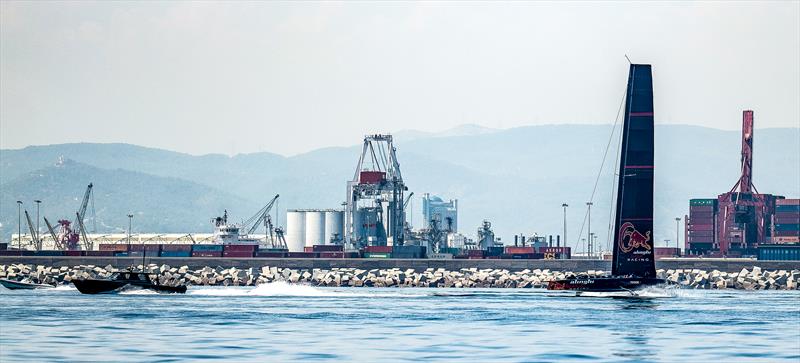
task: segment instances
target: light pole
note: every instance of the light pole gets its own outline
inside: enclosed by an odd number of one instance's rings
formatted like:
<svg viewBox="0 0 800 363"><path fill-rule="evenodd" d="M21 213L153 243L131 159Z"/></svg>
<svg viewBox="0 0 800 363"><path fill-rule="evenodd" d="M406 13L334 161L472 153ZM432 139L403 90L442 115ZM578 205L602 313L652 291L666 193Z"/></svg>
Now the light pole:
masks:
<svg viewBox="0 0 800 363"><path fill-rule="evenodd" d="M18 204L18 249L22 250L21 249L21 206L23 202L19 200L15 202Z"/></svg>
<svg viewBox="0 0 800 363"><path fill-rule="evenodd" d="M678 254L680 254L679 237L679 227L681 218L680 217L676 217L675 219L676 223L676 247L678 250Z"/></svg>
<svg viewBox="0 0 800 363"><path fill-rule="evenodd" d="M40 213L40 205L42 201L40 200L34 200L34 201L37 205L37 211L36 224L36 228L38 234L40 231L39 227Z"/></svg>
<svg viewBox="0 0 800 363"><path fill-rule="evenodd" d="M562 205L563 209L563 231L564 245L566 248L567 244L567 209L568 205L567 203L563 203Z"/></svg>
<svg viewBox="0 0 800 363"><path fill-rule="evenodd" d="M127 216L129 219L129 224L127 240L128 240L128 245L130 245L131 231L132 222L133 214L128 214Z"/></svg>
<svg viewBox="0 0 800 363"><path fill-rule="evenodd" d="M590 200L589 202L585 202L588 207L588 235L590 236L592 235L591 230L591 208L593 204ZM591 237L590 239L590 245L591 243Z"/></svg>
<svg viewBox="0 0 800 363"><path fill-rule="evenodd" d="M587 248L588 252L588 256L591 257L593 256L593 249L594 239L594 235L593 233L589 233L588 236L588 244Z"/></svg>

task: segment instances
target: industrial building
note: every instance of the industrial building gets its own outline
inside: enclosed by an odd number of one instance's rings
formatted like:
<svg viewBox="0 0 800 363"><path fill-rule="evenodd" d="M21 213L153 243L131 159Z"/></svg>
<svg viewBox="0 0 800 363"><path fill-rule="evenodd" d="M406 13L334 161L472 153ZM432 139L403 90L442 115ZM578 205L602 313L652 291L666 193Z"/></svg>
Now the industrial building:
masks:
<svg viewBox="0 0 800 363"><path fill-rule="evenodd" d="M775 243L788 244L800 244L800 199L785 199L783 196L759 193L753 183L753 148L754 134L752 110L744 110L743 114L742 127L741 172L739 179L728 192L719 195L715 198L701 199L690 199L689 214L685 218L685 238L687 255L740 256L752 256L759 255L758 246Z"/></svg>
<svg viewBox="0 0 800 363"><path fill-rule="evenodd" d="M424 193L422 201L422 212L425 226L428 226L432 221L435 223L439 223L440 228L451 233L458 233L458 200L450 200L446 202L440 197L436 196L432 196L428 193Z"/></svg>

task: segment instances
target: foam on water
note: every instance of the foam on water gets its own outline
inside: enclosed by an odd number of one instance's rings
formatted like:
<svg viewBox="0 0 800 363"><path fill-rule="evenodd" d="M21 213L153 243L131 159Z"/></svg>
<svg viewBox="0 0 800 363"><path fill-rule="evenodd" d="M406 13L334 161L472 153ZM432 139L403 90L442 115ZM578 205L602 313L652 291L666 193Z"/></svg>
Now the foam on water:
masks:
<svg viewBox="0 0 800 363"><path fill-rule="evenodd" d="M74 285L68 284L70 285L59 285L52 289L54 291L77 291L77 290Z"/></svg>
<svg viewBox="0 0 800 363"><path fill-rule="evenodd" d="M261 284L253 288L243 287L190 287L187 291L187 295L208 296L283 296L306 297L376 297L420 296L431 296L434 292L426 293L413 292L415 293L401 292L394 289L365 291L356 289L345 291L341 289L328 289L315 287L310 285L290 283L282 281L276 281L276 282Z"/></svg>

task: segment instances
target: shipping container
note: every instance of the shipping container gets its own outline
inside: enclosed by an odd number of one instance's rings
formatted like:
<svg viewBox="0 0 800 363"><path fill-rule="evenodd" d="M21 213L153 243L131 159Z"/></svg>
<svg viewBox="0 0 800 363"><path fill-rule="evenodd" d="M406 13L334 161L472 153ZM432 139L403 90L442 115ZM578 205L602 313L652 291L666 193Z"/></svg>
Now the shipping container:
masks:
<svg viewBox="0 0 800 363"><path fill-rule="evenodd" d="M469 257L478 257L482 258L485 254L485 251L483 250L468 250L466 255Z"/></svg>
<svg viewBox="0 0 800 363"><path fill-rule="evenodd" d="M407 245L409 246L393 246L391 254L393 258L413 259L416 258L426 258L426 246Z"/></svg>
<svg viewBox="0 0 800 363"><path fill-rule="evenodd" d="M366 246L364 250L365 252L374 253L391 253L394 247L390 246Z"/></svg>
<svg viewBox="0 0 800 363"><path fill-rule="evenodd" d="M499 256L503 254L504 252L504 247L500 246L495 246L497 247L488 247L486 251L486 256Z"/></svg>
<svg viewBox="0 0 800 363"><path fill-rule="evenodd" d="M362 184L378 184L385 180L385 172L377 171L361 171L359 175L359 182Z"/></svg>
<svg viewBox="0 0 800 363"><path fill-rule="evenodd" d="M204 245L198 244L196 244L192 246L192 251L195 252L222 252L223 250L223 246L221 245L216 245L208 244Z"/></svg>
<svg viewBox="0 0 800 363"><path fill-rule="evenodd" d="M0 250L6 250L8 248L8 244L6 243L0 243Z"/></svg>
<svg viewBox="0 0 800 363"><path fill-rule="evenodd" d="M316 257L316 253L298 252L286 252L287 258L314 258Z"/></svg>
<svg viewBox="0 0 800 363"><path fill-rule="evenodd" d="M22 256L22 255L21 251L17 250L0 250L0 256Z"/></svg>
<svg viewBox="0 0 800 363"><path fill-rule="evenodd" d="M509 246L505 247L505 254L528 254L535 253L535 251L533 247L520 247Z"/></svg>
<svg viewBox="0 0 800 363"><path fill-rule="evenodd" d="M776 206L783 205L793 205L800 206L800 199L777 199L775 203L776 203Z"/></svg>
<svg viewBox="0 0 800 363"><path fill-rule="evenodd" d="M445 260L453 259L454 254L448 253L431 253L427 255L428 259Z"/></svg>
<svg viewBox="0 0 800 363"><path fill-rule="evenodd" d="M713 237L714 233L714 231L689 231L689 237Z"/></svg>
<svg viewBox="0 0 800 363"><path fill-rule="evenodd" d="M544 254L538 253L518 253L510 254L506 253L501 256L501 258L506 259L544 259Z"/></svg>
<svg viewBox="0 0 800 363"><path fill-rule="evenodd" d="M655 256L658 257L676 257L680 255L680 249L676 247L655 247Z"/></svg>
<svg viewBox="0 0 800 363"><path fill-rule="evenodd" d="M104 251L127 252L129 249L129 245L127 244L100 244L99 247L99 251Z"/></svg>
<svg viewBox="0 0 800 363"><path fill-rule="evenodd" d="M712 224L690 224L689 229L691 231L713 231L714 229L714 225Z"/></svg>
<svg viewBox="0 0 800 363"><path fill-rule="evenodd" d="M73 250L67 250L69 251L65 251L65 255L68 256L85 256L85 251Z"/></svg>
<svg viewBox="0 0 800 363"><path fill-rule="evenodd" d="M789 237L800 236L800 231L780 231L776 230L773 234L774 237Z"/></svg>
<svg viewBox="0 0 800 363"><path fill-rule="evenodd" d="M314 245L313 248L313 252L339 252L343 251L343 246L341 245Z"/></svg>
<svg viewBox="0 0 800 363"><path fill-rule="evenodd" d="M364 258L391 258L391 253L377 253L365 252L364 254Z"/></svg>
<svg viewBox="0 0 800 363"><path fill-rule="evenodd" d="M217 251L210 250L202 251L193 250L192 254L190 255L193 257L222 257L222 252L221 250Z"/></svg>
<svg viewBox="0 0 800 363"><path fill-rule="evenodd" d="M223 246L223 251L240 252L248 252L252 253L258 249L258 245L252 244L227 244Z"/></svg>
<svg viewBox="0 0 800 363"><path fill-rule="evenodd" d="M115 257L127 257L129 256L129 252L113 252Z"/></svg>
<svg viewBox="0 0 800 363"><path fill-rule="evenodd" d="M36 255L39 256L65 256L64 251L56 250L39 250L41 251L37 251Z"/></svg>
<svg viewBox="0 0 800 363"><path fill-rule="evenodd" d="M286 253L284 252L278 252L262 251L258 251L260 252L256 252L255 257L264 258L281 258L285 257Z"/></svg>
<svg viewBox="0 0 800 363"><path fill-rule="evenodd" d="M114 256L114 252L112 251L97 251L91 250L93 251L84 251L87 253L84 255L89 256Z"/></svg>
<svg viewBox="0 0 800 363"><path fill-rule="evenodd" d="M776 224L800 224L800 214L798 214L793 216L789 215L784 215L780 216L776 215L774 220Z"/></svg>
<svg viewBox="0 0 800 363"><path fill-rule="evenodd" d="M128 250L132 252L137 251L135 252L142 251L147 251L148 254L152 253L156 253L160 252L160 244L130 244Z"/></svg>
<svg viewBox="0 0 800 363"><path fill-rule="evenodd" d="M703 212L714 212L715 208L716 207L710 206L693 206L691 207L690 208L690 216L692 213Z"/></svg>
<svg viewBox="0 0 800 363"><path fill-rule="evenodd" d="M714 216L714 212L691 212L690 215L690 219L691 221L700 220L713 220Z"/></svg>
<svg viewBox="0 0 800 363"><path fill-rule="evenodd" d="M168 251L162 250L160 254L161 257L191 257L191 251Z"/></svg>
<svg viewBox="0 0 800 363"><path fill-rule="evenodd" d="M774 226L774 230L777 231L800 231L800 224L777 224L777 222Z"/></svg>
<svg viewBox="0 0 800 363"><path fill-rule="evenodd" d="M690 206L716 206L717 204L717 199L690 199Z"/></svg>
<svg viewBox="0 0 800 363"><path fill-rule="evenodd" d="M800 236L796 236L798 237L771 237L769 238L769 242L776 244L785 244L800 243Z"/></svg>
<svg viewBox="0 0 800 363"><path fill-rule="evenodd" d="M800 205L776 205L775 209L776 213L787 212L800 212Z"/></svg>
<svg viewBox="0 0 800 363"><path fill-rule="evenodd" d="M800 245L760 245L758 248L758 259L761 260L799 261L800 259Z"/></svg>
<svg viewBox="0 0 800 363"><path fill-rule="evenodd" d="M255 252L253 251L247 251L229 250L227 251L223 251L223 257L236 258L251 258L253 257Z"/></svg>
<svg viewBox="0 0 800 363"><path fill-rule="evenodd" d="M161 251L186 252L191 252L192 250L193 245L191 244L163 244L161 247Z"/></svg>

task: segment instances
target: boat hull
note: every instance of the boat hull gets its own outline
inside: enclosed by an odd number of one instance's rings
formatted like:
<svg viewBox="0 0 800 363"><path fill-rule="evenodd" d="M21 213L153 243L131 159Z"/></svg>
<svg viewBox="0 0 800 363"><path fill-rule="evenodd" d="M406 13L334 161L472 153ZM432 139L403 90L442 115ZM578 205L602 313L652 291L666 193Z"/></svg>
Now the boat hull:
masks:
<svg viewBox="0 0 800 363"><path fill-rule="evenodd" d="M99 294L116 292L127 286L137 287L163 293L185 293L187 288L184 286L176 286L158 285L150 283L138 281L112 280L96 279L81 279L71 281L79 291L84 294Z"/></svg>
<svg viewBox="0 0 800 363"><path fill-rule="evenodd" d="M668 284L668 281L664 279L652 278L628 277L600 277L596 278L586 277L578 278L549 281L547 288L549 290L567 290L574 291L607 292L633 291L648 287Z"/></svg>
<svg viewBox="0 0 800 363"><path fill-rule="evenodd" d="M11 290L24 289L35 289L48 288L52 288L55 286L44 284L29 283L11 280L3 278L0 278L0 284L6 288Z"/></svg>

